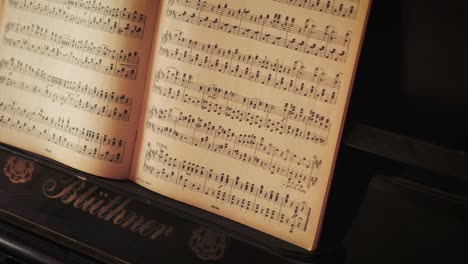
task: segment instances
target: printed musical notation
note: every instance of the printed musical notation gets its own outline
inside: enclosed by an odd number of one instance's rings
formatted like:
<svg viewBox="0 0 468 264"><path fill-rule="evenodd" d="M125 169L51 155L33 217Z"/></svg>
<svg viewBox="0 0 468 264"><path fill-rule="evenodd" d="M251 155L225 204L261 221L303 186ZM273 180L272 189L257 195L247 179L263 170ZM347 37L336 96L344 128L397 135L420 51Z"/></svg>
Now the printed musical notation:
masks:
<svg viewBox="0 0 468 264"><path fill-rule="evenodd" d="M160 54L166 57L186 63L254 82L291 93L296 95L303 96L327 103L335 104L337 100L339 88L341 84L341 74L337 74L334 78L328 77L326 72L318 67L312 72L305 71L305 66L300 62L296 61L293 66L288 66L280 63L267 57L262 58L258 55L247 55L240 52L239 49L232 50L223 48L216 44L209 44L183 37L183 32L178 31L176 32L167 32L163 34ZM172 49L168 48L168 44L174 45L178 48Z"/></svg>
<svg viewBox="0 0 468 264"><path fill-rule="evenodd" d="M42 40L42 41L70 48L89 54L125 63L138 65L139 61L138 52L132 52L126 53L122 50L118 51L112 49L107 46L96 46L90 41L77 40L68 35L55 33L47 29L35 24L25 25L9 21L5 28L5 33L14 32L26 36Z"/></svg>
<svg viewBox="0 0 468 264"><path fill-rule="evenodd" d="M92 1L50 0L37 0L33 1L23 0L8 0L9 6L18 9L28 12L33 13L82 26L98 30L133 38L143 39L146 20L146 16L136 11L128 11L127 8L103 6L101 2Z"/></svg>
<svg viewBox="0 0 468 264"><path fill-rule="evenodd" d="M177 89L173 90L162 86L157 85L153 87L153 92L172 99L197 106L206 111L215 113L244 123L252 127L265 128L266 131L280 135L285 135L322 145L326 145L328 137L328 129L323 131L317 131L314 127L302 128L291 123L291 121L286 118L276 120L267 116L256 115L253 111L249 112L243 109L226 106L224 106L220 103L216 103L189 95L183 95L183 91Z"/></svg>
<svg viewBox="0 0 468 264"><path fill-rule="evenodd" d="M112 138L107 135L101 135L100 133L72 125L69 118L58 116L53 116L45 113L43 109L31 110L20 106L15 102L10 103L0 102L0 126L4 128L32 136L70 150L85 156L100 160L116 163L122 163L123 161L125 146L125 141L120 139Z"/></svg>
<svg viewBox="0 0 468 264"><path fill-rule="evenodd" d="M253 134L239 134L232 129L204 121L202 118L191 115L184 115L183 112L171 109L162 109L153 106L148 113L148 119L146 123L146 128L157 134L203 149L246 163L267 171L271 174L278 175L284 177L284 186L298 191L305 192L306 188L310 189L318 180L315 174L321 167L322 161L315 158L312 160L298 155L288 150L282 150L271 143L266 142L264 138L259 139ZM164 123L171 124L165 127ZM153 119L158 121L152 122ZM181 131L188 131L185 133Z"/></svg>
<svg viewBox="0 0 468 264"><path fill-rule="evenodd" d="M289 194L285 195L272 190L268 190L262 185L257 186L253 183L245 182L240 177L218 172L186 160L179 160L168 153L164 150L152 147L152 144L148 141L145 154L145 161L143 167L144 171L157 179L180 186L184 190L201 193L208 198L210 202L219 203L237 207L241 209L282 225L288 226L290 234L296 231L306 232L311 209L307 202L301 202L291 199ZM151 161L157 163L155 166L151 165Z"/></svg>
<svg viewBox="0 0 468 264"><path fill-rule="evenodd" d="M303 8L336 16L344 17L345 18L356 19L356 15L358 10L359 4L359 0L332 0L334 1L326 0L272 0L274 1L286 4Z"/></svg>
<svg viewBox="0 0 468 264"><path fill-rule="evenodd" d="M77 109L108 118L125 121L129 122L133 99L124 95L117 94L114 92L109 92L78 82L66 80L49 74L38 68L34 68L18 60L12 59L8 60L4 59L0 60L0 85L10 87L40 96L61 104L69 105ZM1 75L2 70L8 73Z"/></svg>
<svg viewBox="0 0 468 264"><path fill-rule="evenodd" d="M318 29L313 19L308 19L304 22L304 26L296 25L295 18L287 16L283 19L283 15L279 14L269 15L270 14L262 15L253 14L249 9L239 9L237 10L229 8L227 4L221 5L210 3L206 1L190 0L171 0L166 13L167 16L173 19L239 36L307 54L343 63L346 62L347 53L351 40L351 33L348 32L343 35L338 34L331 25L326 26L323 30Z"/></svg>
<svg viewBox="0 0 468 264"><path fill-rule="evenodd" d="M214 85L207 85L193 82L193 76L171 69L165 71L159 70L156 76L156 81L177 85L182 89L170 88L154 83L152 90L155 93L174 100L199 107L202 110L215 113L222 115L232 120L237 120L253 127L264 128L268 131L275 133L290 135L317 143L325 145L327 141L327 134L330 129L330 119L312 110L308 113L302 108L298 109L294 104L285 103L283 108L279 107L256 98L245 97L230 91L224 90ZM325 133L319 135L317 130L321 130ZM199 95L190 95L189 91Z"/></svg>
<svg viewBox="0 0 468 264"><path fill-rule="evenodd" d="M227 129L222 126L215 126L210 122L206 122L200 117L197 118L191 115L184 116L182 112L173 110L159 109L153 106L149 111L149 119L154 118L160 121L166 122L178 126L186 128L195 133L201 133L216 137L216 139L223 140L255 151L256 152L265 154L273 159L274 158L278 158L284 161L309 169L320 168L321 163L318 159L313 160L298 155L288 149L287 150L283 150L275 146L274 144L266 142L262 136L258 141L256 134L238 134L229 129Z"/></svg>
<svg viewBox="0 0 468 264"><path fill-rule="evenodd" d="M3 40L3 44L16 48L31 52L86 69L112 76L125 79L136 80L138 70L139 58L137 52L126 52L122 51L118 52L102 45L97 47L93 42L85 40L78 40L69 35L56 33L38 25L22 25L18 23L8 22L5 28L5 34Z"/></svg>

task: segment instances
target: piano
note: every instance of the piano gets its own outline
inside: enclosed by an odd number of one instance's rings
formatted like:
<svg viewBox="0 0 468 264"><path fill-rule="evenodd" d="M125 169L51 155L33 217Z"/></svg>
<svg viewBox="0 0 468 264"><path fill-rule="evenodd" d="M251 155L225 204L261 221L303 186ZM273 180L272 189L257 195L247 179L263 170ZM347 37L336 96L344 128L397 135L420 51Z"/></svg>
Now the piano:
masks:
<svg viewBox="0 0 468 264"><path fill-rule="evenodd" d="M128 182L119 182L85 175L4 145L0 149L0 262L11 263L361 263L468 263L468 178L467 135L468 93L464 81L467 57L464 36L468 30L464 20L465 12L460 1L374 1L359 65L342 143L325 216L319 248L316 252L308 252L252 229L161 196Z"/></svg>

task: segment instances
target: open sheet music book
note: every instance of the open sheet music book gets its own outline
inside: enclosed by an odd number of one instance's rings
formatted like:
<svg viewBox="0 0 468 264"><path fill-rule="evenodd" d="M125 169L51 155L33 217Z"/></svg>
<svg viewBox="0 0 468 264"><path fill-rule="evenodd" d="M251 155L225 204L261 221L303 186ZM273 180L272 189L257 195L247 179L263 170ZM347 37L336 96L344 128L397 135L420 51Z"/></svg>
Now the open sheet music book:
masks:
<svg viewBox="0 0 468 264"><path fill-rule="evenodd" d="M155 192L228 218L309 250L316 248L326 200L369 7L369 0L163 0L0 0L0 142L38 154L87 173L114 179L129 179Z"/></svg>

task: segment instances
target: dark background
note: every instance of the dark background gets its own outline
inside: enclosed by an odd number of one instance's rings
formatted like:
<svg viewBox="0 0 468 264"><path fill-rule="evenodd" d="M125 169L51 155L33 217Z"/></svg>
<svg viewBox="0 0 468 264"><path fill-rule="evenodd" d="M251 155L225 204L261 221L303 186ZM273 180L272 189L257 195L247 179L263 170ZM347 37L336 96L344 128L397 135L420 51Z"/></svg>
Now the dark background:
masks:
<svg viewBox="0 0 468 264"><path fill-rule="evenodd" d="M393 162L372 160L373 170L345 240L347 251L347 263L468 263L468 172L466 160L468 125L467 45L468 25L465 1L403 0L390 1L374 0L351 101L348 123L360 123L384 130L400 137L407 137L414 141L428 143L464 159L456 178ZM453 160L436 152L433 167L439 168ZM363 175L351 171L348 176L361 181Z"/></svg>
<svg viewBox="0 0 468 264"><path fill-rule="evenodd" d="M465 1L450 0L446 1L424 0L396 0L392 1L374 0L362 51L351 102L351 114L353 120L419 138L466 152L467 148L468 103L467 70L468 55L467 48L468 26Z"/></svg>

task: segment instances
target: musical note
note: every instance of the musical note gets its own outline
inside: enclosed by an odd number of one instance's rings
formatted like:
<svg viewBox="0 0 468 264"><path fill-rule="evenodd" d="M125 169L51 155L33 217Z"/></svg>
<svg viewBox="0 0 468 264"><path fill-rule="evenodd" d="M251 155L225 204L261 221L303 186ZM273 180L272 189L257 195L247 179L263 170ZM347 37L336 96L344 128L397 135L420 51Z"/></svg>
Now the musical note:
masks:
<svg viewBox="0 0 468 264"><path fill-rule="evenodd" d="M22 26L21 24L11 22L6 25L3 41L5 45L31 52L86 69L112 76L125 79L136 80L138 68L139 60L137 52L125 52L123 51L117 52L104 46L95 46L92 41L82 40L78 40L71 36L58 34L38 25L34 25Z"/></svg>
<svg viewBox="0 0 468 264"><path fill-rule="evenodd" d="M14 59L6 60L2 59L0 62L0 71L3 69L10 71L8 75L0 75L0 85L13 88L37 95L58 103L69 105L77 109L108 118L125 121L129 121L132 103L132 99L112 92L106 92L102 90L98 90L96 87L92 88L79 82L74 82L66 80L50 75L39 69L36 69L28 65ZM33 82L22 81L28 76ZM19 76L16 78L12 78L13 73ZM92 103L93 99L97 99L97 102Z"/></svg>
<svg viewBox="0 0 468 264"><path fill-rule="evenodd" d="M95 46L94 43L87 40L78 40L67 34L60 34L48 30L48 29L36 24L24 25L9 21L5 28L5 33L12 32L47 42L79 51L92 55L94 55L115 61L138 65L139 63L139 57L138 52L129 52L127 53L122 50L118 51L112 49L105 45Z"/></svg>
<svg viewBox="0 0 468 264"><path fill-rule="evenodd" d="M213 56L223 58L245 64L272 71L272 72L284 74L302 80L306 80L312 82L317 82L321 85L333 88L339 89L341 82L342 81L336 78L328 77L326 73L322 74L321 79L317 73L321 69L317 66L313 72L309 72L305 70L306 68L301 61L296 61L292 67L278 62L278 59L270 59L269 57L260 55L246 54L242 53L239 49L232 49L224 48L217 44L206 43L185 37L183 31L173 31L175 32L166 31L162 36L162 43L170 43L182 47L197 51L200 51Z"/></svg>
<svg viewBox="0 0 468 264"><path fill-rule="evenodd" d="M294 34L316 39L321 41L325 41L329 40L332 43L344 46L348 46L349 42L345 36L336 36L330 39L330 35L325 31L318 30L313 27L302 27L295 24L295 18L286 16L284 20L282 20L282 14L275 14L272 16L268 14L264 15L259 15L253 14L249 9L237 9L237 10L229 8L227 4L222 5L218 4L211 4L206 1L190 0L171 0L172 4L177 4L181 6L191 8L201 12L206 12L218 15L222 17L233 18L247 23L251 23Z"/></svg>
<svg viewBox="0 0 468 264"><path fill-rule="evenodd" d="M306 20L303 27L295 24L295 18L291 18L287 16L283 19L281 14L267 15L257 15L246 9L242 9L236 10L228 8L227 4L223 5L210 4L206 1L188 0L171 0L166 13L167 17L177 20L250 39L311 55L343 63L346 62L347 53L351 40L351 35L349 31L343 35L339 35L332 26L328 25L322 30L316 29L316 26L311 19ZM239 22L235 24L222 21L222 18L234 19ZM258 28L245 26L242 24L251 24L262 27ZM202 17L203 12L216 15L212 17L208 16ZM275 30L270 33L266 30L267 28ZM274 32L280 32L284 35L278 35ZM193 9L192 13L189 9Z"/></svg>
<svg viewBox="0 0 468 264"><path fill-rule="evenodd" d="M146 20L146 16L136 11L129 11L125 8L104 6L100 3L88 1L84 2L79 1L57 0L52 0L42 1L38 0L32 1L22 0L8 0L8 6L28 12L44 16L86 27L132 38L143 39Z"/></svg>
<svg viewBox="0 0 468 264"><path fill-rule="evenodd" d="M292 158L288 158L284 161L274 159L277 155L268 152L267 147L264 143L260 146L259 141L253 143L251 138L238 135L230 129L226 129L221 126L216 127L210 123L203 123L203 119L200 118L196 119L190 116L180 116L181 123L171 115L169 110L160 110L153 108L150 113L149 119L155 117L159 122L146 121L146 128L158 135L164 136L198 148L204 149L254 166L267 171L272 174L278 175L284 177L289 181L286 185L292 187L292 182L297 183L296 190L305 192L306 187L310 188L309 182L315 184L317 180L314 174L314 169L321 167L321 161L315 161L300 170L304 172L295 170L296 164L292 163ZM189 133L183 133L178 130L178 125L182 128L189 128ZM266 158L261 158L258 154L261 152L265 153ZM246 151L242 151L241 147L248 147L250 154ZM169 123L173 126L164 126L161 122ZM299 162L298 166L303 166L304 163ZM274 151L276 150L273 146L270 150ZM257 151L262 147L264 151ZM303 171L308 169L308 173ZM285 165L279 164L285 162ZM289 154L283 153L284 156Z"/></svg>
<svg viewBox="0 0 468 264"><path fill-rule="evenodd" d="M300 62L296 62L293 66L287 66L271 60L267 57L263 58L258 55L248 55L240 53L238 49L234 50L221 48L216 44L206 44L202 42L183 37L183 32L174 32L176 33L165 32L162 38L163 44L160 50L160 54L166 57L186 63L247 80L301 96L303 96L327 103L335 104L338 96L338 90L341 84L341 74L337 74L334 78L330 77L319 67L315 68L314 72L308 72L303 69L305 68ZM166 42L175 45L179 48L174 50L166 47ZM187 48L187 50L180 49L179 47Z"/></svg>
<svg viewBox="0 0 468 264"><path fill-rule="evenodd" d="M190 130L194 133L201 133L215 137L218 140L223 140L232 143L236 146L240 146L248 148L256 153L263 153L272 158L277 158L288 163L303 167L306 169L320 168L321 162L322 161L312 160L306 157L302 157L289 150L283 150L271 143L266 142L264 137L257 138L256 134L239 134L228 128L221 126L216 126L209 122L205 122L202 118L189 115L185 115L181 112L178 113L171 109L172 110L159 109L154 106L148 111L148 118L151 119L155 118L160 121L166 122L177 126L186 128Z"/></svg>
<svg viewBox="0 0 468 264"><path fill-rule="evenodd" d="M167 88L157 85L153 87L153 92L178 101L197 106L203 110L219 114L231 119L237 120L253 127L264 128L268 132L269 132L281 135L285 135L322 145L327 145L328 133L329 129L328 128L321 132L316 130L313 126L304 128L290 124L290 121L287 117L280 120L275 120L265 116L257 115L251 112L246 111L239 108L229 107L224 106L220 103L218 103L193 96L183 95L182 90ZM316 126L323 126L319 124L312 123Z"/></svg>
<svg viewBox="0 0 468 264"><path fill-rule="evenodd" d="M43 70L39 68L35 68L19 60L12 58L8 60L2 59L0 61L0 70L3 69L20 74L39 81L48 83L51 85L59 86L64 89L79 93L107 103L111 103L132 106L133 98L121 94L117 94L114 92L109 92L91 86L80 81L72 81L56 77L47 73Z"/></svg>
<svg viewBox="0 0 468 264"><path fill-rule="evenodd" d="M262 185L257 186L253 183L243 181L241 177L217 172L212 169L206 168L195 163L185 160L179 160L168 153L165 150L154 148L148 142L145 153L145 161L143 165L143 170L157 179L179 186L185 191L189 191L201 193L209 199L237 207L241 209L263 217L266 219L291 227L290 232L307 230L308 221L298 221L297 218L308 219L311 209L309 205L305 202L300 202L290 198L290 194L285 195L273 190L268 190ZM149 162L155 162L159 165L152 166Z"/></svg>
<svg viewBox="0 0 468 264"><path fill-rule="evenodd" d="M209 85L198 83L193 81L193 76L173 69L168 69L165 71L159 70L156 75L156 81L177 85L183 89L167 88L155 83L152 88L153 92L171 99L198 106L203 110L220 114L224 114L227 117L259 127L271 128L270 130L281 125L288 126L290 121L295 121L305 125L305 128L312 127L328 131L331 128L330 119L311 109L307 115L305 108L299 108L292 104L285 103L284 107L279 107L256 98L249 98L230 91L224 90L214 85ZM253 112L244 111L246 108L252 110L263 112L265 116L254 115ZM203 96L192 96L188 94L188 90L201 94ZM285 121L279 122L271 119L275 116ZM295 130L292 126L290 130ZM216 101L219 99L224 101ZM295 131L302 131L300 129Z"/></svg>
<svg viewBox="0 0 468 264"><path fill-rule="evenodd" d="M358 9L359 4L359 0L336 0L332 1L328 0L272 0L274 1L290 5L299 7L332 15L346 18L355 19Z"/></svg>
<svg viewBox="0 0 468 264"><path fill-rule="evenodd" d="M42 109L32 111L20 106L16 102L8 103L0 101L0 126L7 129L35 137L39 139L73 151L82 155L96 159L116 163L122 163L123 161L125 146L125 141L116 138L112 138L107 135L101 135L100 133L72 125L70 118L49 115Z"/></svg>

